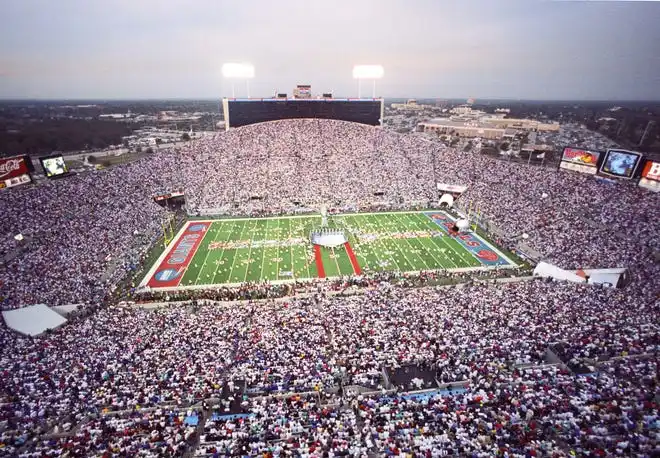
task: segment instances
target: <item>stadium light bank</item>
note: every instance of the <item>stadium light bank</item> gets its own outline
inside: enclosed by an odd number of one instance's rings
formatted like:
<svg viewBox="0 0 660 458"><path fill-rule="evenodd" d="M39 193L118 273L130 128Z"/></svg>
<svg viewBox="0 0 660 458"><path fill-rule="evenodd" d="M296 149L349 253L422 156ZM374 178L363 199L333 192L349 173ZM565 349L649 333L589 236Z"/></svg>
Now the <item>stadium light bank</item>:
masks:
<svg viewBox="0 0 660 458"><path fill-rule="evenodd" d="M222 71L223 77L231 80L232 84L232 98L235 98L235 88L234 81L238 79L243 79L246 81L247 97L250 98L249 84L249 80L254 77L255 73L254 66L248 63L224 63L222 66Z"/></svg>
<svg viewBox="0 0 660 458"><path fill-rule="evenodd" d="M353 68L353 78L358 80L358 98L361 98L361 80L372 80L373 84L372 91L372 97L376 98L376 79L382 79L384 75L384 69L382 65L355 65Z"/></svg>

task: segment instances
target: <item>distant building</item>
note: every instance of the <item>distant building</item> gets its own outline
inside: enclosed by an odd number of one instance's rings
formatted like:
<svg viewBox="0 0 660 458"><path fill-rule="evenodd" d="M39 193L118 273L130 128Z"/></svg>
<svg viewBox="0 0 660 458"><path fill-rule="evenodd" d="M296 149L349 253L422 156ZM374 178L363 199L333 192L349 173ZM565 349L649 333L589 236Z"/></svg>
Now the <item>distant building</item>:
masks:
<svg viewBox="0 0 660 458"><path fill-rule="evenodd" d="M450 119L435 119L419 124L419 130L423 132L432 132L441 135L456 135L462 137L479 137L487 139L498 140L503 138L505 129L484 126L474 125L459 121L453 121Z"/></svg>
<svg viewBox="0 0 660 458"><path fill-rule="evenodd" d="M415 99L409 99L406 103L402 104L394 103L391 105L392 109L401 110L423 110L424 106L423 105L419 105Z"/></svg>
<svg viewBox="0 0 660 458"><path fill-rule="evenodd" d="M460 106L452 108L450 111L450 113L463 115L473 113L483 113L483 112L472 110L471 106L465 105L460 105Z"/></svg>
<svg viewBox="0 0 660 458"><path fill-rule="evenodd" d="M130 117L131 116L123 113L116 113L114 114L103 114L99 115L99 118L104 119L126 119Z"/></svg>
<svg viewBox="0 0 660 458"><path fill-rule="evenodd" d="M504 129L503 138L511 139L515 138L515 137L520 131L516 129L508 128L506 128Z"/></svg>
<svg viewBox="0 0 660 458"><path fill-rule="evenodd" d="M420 124L418 130L443 134L457 135L461 137L479 137L489 139L513 138L517 134L523 131L540 131L555 132L559 130L559 123L544 123L534 120L510 118L505 118L501 115L491 115L479 110L472 110L470 106L463 105L453 108L450 112L454 115L449 118L437 118Z"/></svg>
<svg viewBox="0 0 660 458"><path fill-rule="evenodd" d="M483 121L495 126L505 128L515 128L525 130L543 131L550 132L555 132L559 131L559 123L545 123L535 120L511 118L500 118L490 117L488 118L482 118Z"/></svg>
<svg viewBox="0 0 660 458"><path fill-rule="evenodd" d="M536 144L537 136L537 132L536 132L533 131L529 133L527 140L529 145L534 145Z"/></svg>

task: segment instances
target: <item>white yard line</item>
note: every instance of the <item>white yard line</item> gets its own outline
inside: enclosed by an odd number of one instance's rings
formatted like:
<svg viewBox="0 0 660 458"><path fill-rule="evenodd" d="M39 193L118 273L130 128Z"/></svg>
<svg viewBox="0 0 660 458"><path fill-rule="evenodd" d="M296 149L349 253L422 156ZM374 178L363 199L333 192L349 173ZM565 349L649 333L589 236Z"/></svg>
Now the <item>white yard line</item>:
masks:
<svg viewBox="0 0 660 458"><path fill-rule="evenodd" d="M448 233L439 229L442 232L446 235L440 238L440 239L446 247L454 253L465 262L470 266L471 262L465 259L464 251L468 251L470 256L478 260L479 260L471 251L458 242L461 246L461 251L457 251L444 237L451 237ZM437 223L428 215L424 215L429 221L436 225L440 228L441 226ZM456 267L459 266L449 257L446 258ZM451 219L451 217L442 211L442 213ZM419 217L423 218L420 213Z"/></svg>
<svg viewBox="0 0 660 458"><path fill-rule="evenodd" d="M251 256L252 247L254 240L253 236L254 232L254 228L253 227L250 231L250 239L248 255L247 259L245 276L244 277L243 282L246 282L248 274L250 270L251 260L250 256Z"/></svg>
<svg viewBox="0 0 660 458"><path fill-rule="evenodd" d="M228 231L228 235L222 240L226 243L229 242L229 238L230 240L232 233L233 235L233 230L236 224L232 222L231 227L232 228ZM224 260L224 254L226 249L222 247L222 250L220 254L220 260ZM215 278L218 274L218 270L217 269L213 277L212 283L215 284ZM224 265L224 263L220 265Z"/></svg>
<svg viewBox="0 0 660 458"><path fill-rule="evenodd" d="M233 273L233 269L237 258L237 253L235 252L232 260L232 264L230 268L229 274L229 278L230 280ZM241 233L240 231L238 240L239 242L242 238L242 235L244 230L247 225L248 224L244 224L241 228ZM239 249L235 249L236 252Z"/></svg>
<svg viewBox="0 0 660 458"><path fill-rule="evenodd" d="M430 222L438 227L440 231L446 234L439 239L442 241L443 245L454 253L471 267L471 260L474 256L468 249L458 242L461 246L461 250L459 251L455 248L447 241L452 239L445 239L445 237L451 237L448 232L442 230L440 225L435 222L430 216L424 214L420 214L416 217L419 219ZM465 255L465 251L469 251L470 260L466 260ZM446 258L456 267L459 266L449 257ZM453 219L450 216L444 212L441 212L451 220Z"/></svg>
<svg viewBox="0 0 660 458"><path fill-rule="evenodd" d="M279 281L280 273L279 267L280 261L280 248L281 250L280 244L277 245L276 264L275 279ZM279 228L279 221L278 223L278 230ZM278 238L279 236L279 229L278 231Z"/></svg>
<svg viewBox="0 0 660 458"><path fill-rule="evenodd" d="M434 268L435 269L440 268L444 268L444 263L440 262L440 260L439 259L435 257L432 250L428 249L428 247L425 247L427 252L428 252L437 264L438 267ZM438 246L435 242L432 237L430 237L430 241L436 249ZM424 227L419 227L415 221L415 227L419 229L426 230L426 228Z"/></svg>
<svg viewBox="0 0 660 458"><path fill-rule="evenodd" d="M426 261L423 256L422 256L418 254L413 251L412 250L416 250L419 251L413 245L408 238L404 238L408 244L409 247L410 245L411 251L411 253L416 254L422 262L426 267L427 270L432 270L436 267L432 267L427 264ZM395 217L396 221L400 222L405 223L405 220L401 220L397 217ZM419 229L417 225L414 226L418 229Z"/></svg>
<svg viewBox="0 0 660 458"><path fill-rule="evenodd" d="M471 232L472 236L477 239L497 254L503 259L508 262L510 267L518 267L518 265L512 261L499 250L475 232ZM476 259L480 262L483 261L474 253L468 249L466 250ZM439 212L443 214L451 220L455 222L455 218L448 214L442 211ZM505 265L497 265L497 267L508 267ZM425 214L425 216L434 222L430 217L430 216Z"/></svg>
<svg viewBox="0 0 660 458"><path fill-rule="evenodd" d="M260 272L259 281L263 281L263 274L265 263L265 256L267 249L265 246L265 242L264 245L262 249L262 259ZM266 229L265 240L268 240L268 224L266 224Z"/></svg>
<svg viewBox="0 0 660 458"><path fill-rule="evenodd" d="M382 254L388 257L391 262L396 266L396 270L400 272L406 272L406 270L401 268L401 267L394 256L394 254L390 255L385 252L395 253L401 251L391 242L388 243L388 238L377 238L373 243L379 243L384 245L385 249L377 250ZM381 233L374 224L367 220L367 225L371 231L377 234L381 234Z"/></svg>
<svg viewBox="0 0 660 458"><path fill-rule="evenodd" d="M342 274L340 266L338 262L338 257L335 251L334 247L331 248L332 252L332 255L336 265L339 275L342 276Z"/></svg>
<svg viewBox="0 0 660 458"><path fill-rule="evenodd" d="M205 257L202 266L195 279L194 283L197 285L201 276L204 272L205 267L211 250L207 249ZM202 240L198 246L190 261L186 267L186 271L188 267L192 263L196 253L202 246L207 235L211 232L212 223L207 229ZM185 271L181 278L181 282L185 275ZM216 237L215 235L213 240L215 243Z"/></svg>
<svg viewBox="0 0 660 458"><path fill-rule="evenodd" d="M407 255L405 251L398 247L397 243L395 242L391 232L385 226L381 226L384 227L386 235L393 241L391 243L396 250L403 255L403 256L410 265L411 267L415 267L416 263L411 262ZM430 269L426 263L423 258L419 257L419 258L426 267L425 271ZM412 249L414 249L410 243L406 240L407 244Z"/></svg>

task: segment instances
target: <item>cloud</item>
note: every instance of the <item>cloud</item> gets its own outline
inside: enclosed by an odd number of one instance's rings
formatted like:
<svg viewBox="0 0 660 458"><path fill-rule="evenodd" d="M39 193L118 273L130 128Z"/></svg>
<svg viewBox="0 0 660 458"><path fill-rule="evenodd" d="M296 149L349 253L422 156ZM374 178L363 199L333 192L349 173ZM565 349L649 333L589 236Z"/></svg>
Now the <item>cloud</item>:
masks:
<svg viewBox="0 0 660 458"><path fill-rule="evenodd" d="M646 3L536 2L440 2L432 0L365 0L361 1L253 0L234 1L222 0L113 0L101 1L77 0L4 0L5 25L0 31L0 55L12 71L0 89L0 97L30 95L46 97L178 97L183 96L220 97L229 86L220 78L220 64L229 61L250 61L256 66L256 77L251 83L254 95L269 95L277 88L284 90L304 81L316 88L352 96L357 87L350 74L353 63L379 63L385 66L386 76L378 86L385 96L491 97L500 96L526 98L653 98L660 92L660 63L655 49L660 38L656 25L660 19L660 7Z"/></svg>

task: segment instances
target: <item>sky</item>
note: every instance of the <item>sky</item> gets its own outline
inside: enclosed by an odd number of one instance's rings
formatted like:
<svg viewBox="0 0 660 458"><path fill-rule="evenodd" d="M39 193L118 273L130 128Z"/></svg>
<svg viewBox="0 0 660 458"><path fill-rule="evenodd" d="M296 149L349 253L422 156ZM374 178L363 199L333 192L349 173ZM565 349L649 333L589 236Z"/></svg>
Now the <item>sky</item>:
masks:
<svg viewBox="0 0 660 458"><path fill-rule="evenodd" d="M266 97L277 91L291 93L295 84L311 84L314 93L332 92L337 96L357 96L357 81L351 77L354 64L383 64L385 77L376 83L378 97L495 98L554 100L660 100L660 2L604 2L477 0L73 0L1 0L0 9L0 98L87 99L217 98L231 95L231 82L221 76L223 62L251 62L255 68L255 78L249 81L251 96ZM246 82L235 83L236 96L246 96ZM371 84L363 83L363 93L371 94Z"/></svg>

